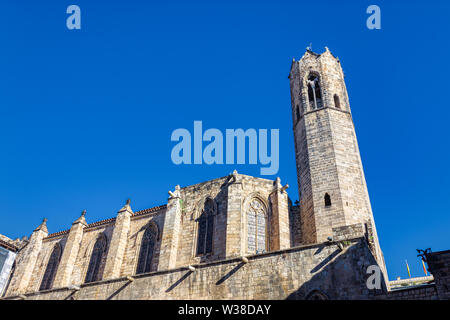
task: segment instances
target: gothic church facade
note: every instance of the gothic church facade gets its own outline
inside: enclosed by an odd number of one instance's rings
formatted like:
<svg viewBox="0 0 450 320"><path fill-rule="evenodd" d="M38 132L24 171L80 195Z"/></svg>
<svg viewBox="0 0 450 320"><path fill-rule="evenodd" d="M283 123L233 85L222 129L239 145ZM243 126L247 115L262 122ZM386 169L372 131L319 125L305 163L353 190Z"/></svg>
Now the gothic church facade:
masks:
<svg viewBox="0 0 450 320"><path fill-rule="evenodd" d="M269 180L236 173L224 177L171 191L167 204L134 212L128 200L114 218L87 224L85 210L67 230L49 234L45 221L33 231L30 238L20 243L14 269L4 295L8 299L367 299L388 291L385 263L379 244L354 128L342 69L339 61L327 48L324 53L318 54L308 50L300 60L292 62L290 77L293 127L300 203L293 204L288 197L288 186L282 184L280 179ZM382 287L371 291L367 286L367 268L374 265L381 269Z"/></svg>

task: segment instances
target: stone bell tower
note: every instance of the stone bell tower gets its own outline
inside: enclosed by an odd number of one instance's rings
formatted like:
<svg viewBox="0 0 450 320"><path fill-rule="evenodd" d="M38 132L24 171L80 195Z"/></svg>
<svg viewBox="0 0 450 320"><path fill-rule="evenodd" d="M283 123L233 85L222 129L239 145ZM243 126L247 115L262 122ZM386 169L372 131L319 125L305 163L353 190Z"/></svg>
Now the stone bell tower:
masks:
<svg viewBox="0 0 450 320"><path fill-rule="evenodd" d="M289 77L290 81L293 123L299 191L302 242L306 244L326 241L344 227L355 225L372 240L373 248L376 257L382 259L377 236L353 122L343 73L339 59L333 56L327 48L323 54L317 54L308 50L299 61L293 61Z"/></svg>

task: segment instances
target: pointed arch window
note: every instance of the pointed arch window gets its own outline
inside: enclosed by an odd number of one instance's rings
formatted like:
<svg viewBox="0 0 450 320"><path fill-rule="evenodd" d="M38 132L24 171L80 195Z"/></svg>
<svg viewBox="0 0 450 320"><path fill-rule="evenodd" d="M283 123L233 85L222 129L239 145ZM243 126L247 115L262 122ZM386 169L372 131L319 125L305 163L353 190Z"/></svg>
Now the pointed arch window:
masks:
<svg viewBox="0 0 450 320"><path fill-rule="evenodd" d="M247 249L248 253L254 253L252 254L262 253L266 251L268 246L267 241L267 216L265 207L263 203L258 199L253 199L250 203L249 208L247 214Z"/></svg>
<svg viewBox="0 0 450 320"><path fill-rule="evenodd" d="M59 263L61 256L61 247L58 243L54 247L49 259L47 265L40 287L40 291L49 289L52 287L53 283Z"/></svg>
<svg viewBox="0 0 450 320"><path fill-rule="evenodd" d="M100 270L100 266L106 250L106 238L104 235L100 235L97 239L92 251L88 269L85 280L85 283L93 282L101 280Z"/></svg>
<svg viewBox="0 0 450 320"><path fill-rule="evenodd" d="M157 240L157 229L153 226L148 226L145 231L142 239L139 257L137 271L136 273L139 274L144 273L152 271L151 270L152 261L154 256L155 245Z"/></svg>
<svg viewBox="0 0 450 320"><path fill-rule="evenodd" d="M340 108L340 102L339 97L336 93L334 96L334 100L335 108L341 109Z"/></svg>
<svg viewBox="0 0 450 320"><path fill-rule="evenodd" d="M216 205L213 199L207 198L205 202L203 211L197 221L198 223L197 253L197 255L202 255L210 253L213 251L213 241L214 225L214 221L216 213Z"/></svg>
<svg viewBox="0 0 450 320"><path fill-rule="evenodd" d="M320 85L318 76L314 74L311 74L308 78L307 83L308 91L308 95L309 105L311 110L317 109L323 107Z"/></svg>

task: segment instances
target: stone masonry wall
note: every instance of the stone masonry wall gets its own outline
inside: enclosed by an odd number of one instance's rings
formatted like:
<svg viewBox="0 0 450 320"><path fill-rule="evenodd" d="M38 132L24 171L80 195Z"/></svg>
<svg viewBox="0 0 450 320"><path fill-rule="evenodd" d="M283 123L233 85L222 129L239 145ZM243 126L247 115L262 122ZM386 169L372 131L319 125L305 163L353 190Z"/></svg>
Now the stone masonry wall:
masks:
<svg viewBox="0 0 450 320"><path fill-rule="evenodd" d="M341 250L336 244L326 243L293 248L269 253L250 256L248 263L244 263L238 258L196 265L196 270L192 272L185 268L154 272L135 276L132 282L125 278L81 285L79 292L64 288L25 295L27 299L162 299L305 299L311 292L318 291L330 299L367 299L372 298L365 284L367 275L365 271L369 265L374 264L374 259L363 238L349 240L349 245ZM13 300L19 297L8 297Z"/></svg>
<svg viewBox="0 0 450 320"><path fill-rule="evenodd" d="M232 177L224 177L180 189L183 206L177 260L177 266L184 266L197 263L214 261L247 254L246 248L246 212L251 199L256 197L264 203L269 216L272 212L269 197L274 187L274 181L238 174L235 182ZM217 213L215 218L213 240L213 254L199 257L196 253L198 226L197 220L205 202L208 197L214 200L217 206ZM285 215L288 216L287 198L285 206ZM289 232L285 232L284 236L289 240ZM269 234L269 239L273 236Z"/></svg>
<svg viewBox="0 0 450 320"><path fill-rule="evenodd" d="M447 251L433 252L426 254L426 259L430 272L432 273L435 280L436 289L439 299L450 300L450 250L445 250Z"/></svg>
<svg viewBox="0 0 450 320"><path fill-rule="evenodd" d="M130 231L126 248L124 260L122 264L121 273L122 276L127 275L131 275L135 273L137 268L139 254L141 246L142 238L147 226L151 224L155 224L158 230L157 241L155 245L154 258L153 256L151 270L156 271L158 267L162 233L164 222L165 209L157 212L150 214L132 217Z"/></svg>
<svg viewBox="0 0 450 320"><path fill-rule="evenodd" d="M400 289L395 290L391 291L386 295L380 296L379 299L396 300L437 300L438 298L436 290L436 286L433 284L429 284L427 285L423 285L419 287Z"/></svg>
<svg viewBox="0 0 450 320"><path fill-rule="evenodd" d="M69 283L75 285L79 285L84 282L91 254L95 241L100 234L105 234L107 241L107 251L109 246L114 225L114 219L107 220L89 224L84 230L80 246ZM131 217L131 223L129 235L121 270L121 275L135 274L141 239L144 231L144 227L150 223L156 223L161 231L164 217L164 209L147 214L142 214ZM60 244L63 251L67 240L68 232L64 231L51 235L43 239L41 248L39 251L36 263L26 292L34 292L38 291L43 278L48 261L55 245ZM159 242L157 242L153 261L152 270L157 270L159 251ZM22 260L26 259L27 251L25 250L19 253L18 257ZM101 274L105 266L107 255L104 255L100 268ZM8 290L6 294L11 294L16 289L12 285ZM13 278L19 278L22 276L15 271Z"/></svg>
<svg viewBox="0 0 450 320"><path fill-rule="evenodd" d="M450 251L430 252L426 253L425 256L429 271L433 274L434 283L426 284L407 288L403 288L392 290L383 295L377 296L376 299L401 300L450 300Z"/></svg>
<svg viewBox="0 0 450 320"><path fill-rule="evenodd" d="M19 254L19 261L28 261L27 256L34 256L36 261L28 272L30 278L19 292L38 292L49 260L56 245L62 248L62 260L73 259L73 261L60 261L52 288L64 287L70 285L80 285L84 283L94 245L99 236L105 237L107 245L99 270L102 279L112 279L135 275L137 267L142 238L146 228L152 224L157 231L157 239L152 260L151 271L159 271L242 256L247 254L247 237L246 214L251 200L256 197L264 203L267 219L267 249L272 251L291 246L290 238L289 205L286 191L282 191L279 179L275 181L237 174L220 178L180 189L180 199L173 200L180 206L181 214L175 219L179 219L176 237L166 237L166 239L176 239L177 245L169 244L171 263L161 257L168 206L163 206L134 213L128 204L118 212L122 219L130 219L125 224L114 218L87 224L83 215L75 222L70 230L44 236L35 247L26 247ZM212 254L198 255L196 251L198 227L198 219L207 198L213 199L217 207L214 224L213 243ZM12 285L8 290L7 295L16 294L18 291L12 280ZM21 272L15 272L12 277L14 281L22 278ZM115 231L116 237L112 238Z"/></svg>

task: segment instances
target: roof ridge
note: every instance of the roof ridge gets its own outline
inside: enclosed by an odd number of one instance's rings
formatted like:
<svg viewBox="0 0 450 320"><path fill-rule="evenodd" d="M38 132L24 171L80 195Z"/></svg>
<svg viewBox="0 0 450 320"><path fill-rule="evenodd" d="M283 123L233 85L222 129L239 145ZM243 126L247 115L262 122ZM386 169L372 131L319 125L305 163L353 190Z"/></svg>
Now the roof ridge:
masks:
<svg viewBox="0 0 450 320"><path fill-rule="evenodd" d="M141 210L137 211L132 214L132 216L136 216L145 214L154 212L167 207L167 204L165 204L163 205L157 206Z"/></svg>
<svg viewBox="0 0 450 320"><path fill-rule="evenodd" d="M52 237L58 236L64 234L68 233L70 229L65 229L67 230L64 230L52 233L47 235L48 236L43 239L46 239Z"/></svg>
<svg viewBox="0 0 450 320"><path fill-rule="evenodd" d="M8 249L12 251L16 252L20 249L18 247L11 243L5 241L1 239L0 240L0 246L6 247L6 249Z"/></svg>
<svg viewBox="0 0 450 320"><path fill-rule="evenodd" d="M141 210L135 212L130 216L137 216L155 212L162 209L166 208L168 206L165 204L163 205L157 206ZM117 217L111 217L113 218L109 218L97 221L90 223L86 226L86 228L90 228L98 226L114 221ZM54 237L68 233L70 229L65 229L67 230L64 230L49 234L43 239L46 239Z"/></svg>

